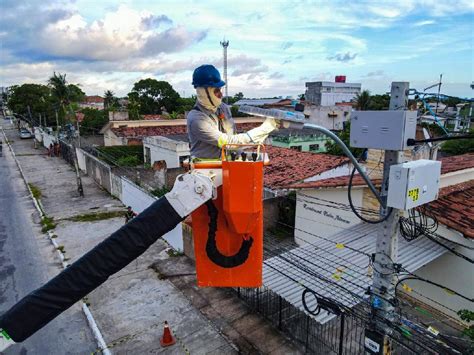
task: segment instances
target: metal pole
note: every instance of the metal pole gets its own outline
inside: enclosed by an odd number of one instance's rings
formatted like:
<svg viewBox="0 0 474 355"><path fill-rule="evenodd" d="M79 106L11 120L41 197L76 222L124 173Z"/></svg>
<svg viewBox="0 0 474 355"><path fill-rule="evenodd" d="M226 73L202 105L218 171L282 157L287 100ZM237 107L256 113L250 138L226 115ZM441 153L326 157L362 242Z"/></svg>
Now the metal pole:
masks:
<svg viewBox="0 0 474 355"><path fill-rule="evenodd" d="M343 313L341 313L340 333L339 342L339 349L338 354L341 355L343 354L344 333L345 321L345 314Z"/></svg>
<svg viewBox="0 0 474 355"><path fill-rule="evenodd" d="M379 225L374 263L377 267L374 270L372 304L372 314L375 318L375 327L384 334L384 344L390 344L391 341L388 335L392 332L385 322L386 319L391 322L396 320L396 315L393 305L387 301L395 299L395 291L394 286L396 281L394 263L397 263L398 251L399 227L398 222L402 212L394 208L387 220ZM403 151L385 151L381 197L383 202L380 213L382 217L388 213L388 209L384 208L387 197L389 180L389 172L392 165L401 163L403 160ZM409 82L393 82L391 89L390 110L396 110L407 108ZM391 346L384 346L383 354L389 354Z"/></svg>

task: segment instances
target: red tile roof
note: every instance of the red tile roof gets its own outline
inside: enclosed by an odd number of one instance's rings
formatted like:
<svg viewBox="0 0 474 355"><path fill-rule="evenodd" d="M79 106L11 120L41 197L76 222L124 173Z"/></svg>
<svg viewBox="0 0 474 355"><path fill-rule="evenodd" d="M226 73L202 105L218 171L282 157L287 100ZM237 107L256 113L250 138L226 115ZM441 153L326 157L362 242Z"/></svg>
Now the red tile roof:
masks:
<svg viewBox="0 0 474 355"><path fill-rule="evenodd" d="M94 95L96 96L87 96L85 97L83 102L86 103L103 103L105 99L100 96Z"/></svg>
<svg viewBox="0 0 474 355"><path fill-rule="evenodd" d="M446 187L441 189L437 200L429 203L427 211L429 215L435 216L439 222L459 232L463 233L464 236L474 239L474 179L466 182Z"/></svg>
<svg viewBox="0 0 474 355"><path fill-rule="evenodd" d="M445 174L460 170L462 170L470 168L474 168L474 153L466 153L466 154L441 158L438 160L442 162L442 174Z"/></svg>
<svg viewBox="0 0 474 355"><path fill-rule="evenodd" d="M173 126L165 126L143 127L134 127L112 128L114 134L119 137L133 138L149 136L163 136L179 134L187 133L187 129L186 125L177 125ZM238 132L244 132L260 125L262 123L237 123L236 126Z"/></svg>
<svg viewBox="0 0 474 355"><path fill-rule="evenodd" d="M441 158L441 174L445 174L474 167L474 152L461 155ZM347 186L349 181L349 176L339 176L341 177L330 178L317 181L298 183L287 186L287 188L330 188ZM367 185L360 175L355 175L353 181L353 186L360 186ZM380 184L382 180L373 180L373 184Z"/></svg>
<svg viewBox="0 0 474 355"><path fill-rule="evenodd" d="M296 150L271 146L265 146L270 160L270 165L265 167L264 180L264 186L272 189L285 187L290 184L298 182L310 177L317 175L349 162L348 158L325 154L306 152L300 152Z"/></svg>
<svg viewBox="0 0 474 355"><path fill-rule="evenodd" d="M146 115L142 115L142 119L145 120L158 120L162 119L162 116L158 114L150 114Z"/></svg>

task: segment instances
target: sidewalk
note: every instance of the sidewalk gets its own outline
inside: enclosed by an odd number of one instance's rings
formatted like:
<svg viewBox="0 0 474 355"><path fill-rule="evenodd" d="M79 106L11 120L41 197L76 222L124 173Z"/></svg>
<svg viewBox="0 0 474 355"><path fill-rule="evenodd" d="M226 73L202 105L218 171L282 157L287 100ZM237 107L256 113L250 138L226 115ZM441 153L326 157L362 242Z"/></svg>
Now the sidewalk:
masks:
<svg viewBox="0 0 474 355"><path fill-rule="evenodd" d="M187 352L195 354L230 354L237 353L236 349L189 301L169 280L160 280L155 272L149 268L155 261L171 258L166 251L167 245L160 240L138 259L116 274L87 297L91 311L111 351L118 354L133 353L156 353L179 354ZM53 218L57 225L52 231L56 236L55 241L64 251L69 263L73 262L124 224L124 217L116 217L95 221L88 221L91 213L124 211L124 206L96 185L90 177L82 176L85 198L80 198L77 192L75 171L62 158L48 157L44 148L33 149L33 140L21 140L14 128L4 125L5 130L28 182L34 186L41 195L40 199L46 215ZM177 340L177 344L169 348L161 348L159 340L163 332L163 324L166 319ZM72 221L73 216L81 221Z"/></svg>

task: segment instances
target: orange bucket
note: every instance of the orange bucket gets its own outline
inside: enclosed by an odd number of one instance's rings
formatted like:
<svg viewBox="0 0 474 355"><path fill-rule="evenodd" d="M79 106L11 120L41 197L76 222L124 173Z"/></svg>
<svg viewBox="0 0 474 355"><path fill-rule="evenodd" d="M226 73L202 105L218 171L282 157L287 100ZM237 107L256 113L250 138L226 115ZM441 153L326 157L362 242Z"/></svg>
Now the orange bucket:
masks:
<svg viewBox="0 0 474 355"><path fill-rule="evenodd" d="M223 185L217 189L217 200L211 200L192 213L192 224L196 263L198 286L203 287L260 287L262 283L263 241L263 171L264 161L243 160L227 160L223 148L223 159L222 163ZM198 163L194 168L199 169Z"/></svg>

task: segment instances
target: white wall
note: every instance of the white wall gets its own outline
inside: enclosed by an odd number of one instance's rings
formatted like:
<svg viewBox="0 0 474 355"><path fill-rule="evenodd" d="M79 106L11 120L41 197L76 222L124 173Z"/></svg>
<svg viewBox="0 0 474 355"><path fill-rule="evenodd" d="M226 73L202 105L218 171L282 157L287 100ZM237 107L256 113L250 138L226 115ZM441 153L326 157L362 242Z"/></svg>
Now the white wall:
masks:
<svg viewBox="0 0 474 355"><path fill-rule="evenodd" d="M346 164L336 168L326 171L318 175L305 179L304 182L317 181L329 178L331 178L350 175L352 170L352 165L350 164Z"/></svg>
<svg viewBox="0 0 474 355"><path fill-rule="evenodd" d="M152 204L157 198L151 195L126 178L122 177L122 201L125 206L131 206L135 212L140 213ZM183 240L182 227L180 222L174 229L163 236L163 237L173 248L182 252L183 250Z"/></svg>
<svg viewBox="0 0 474 355"><path fill-rule="evenodd" d="M180 167L180 157L188 156L190 155L189 146L188 142L181 142L169 139L165 137L154 137L144 137L143 142L145 148L150 148L150 161L152 165L156 161L165 161L167 168L176 168Z"/></svg>
<svg viewBox="0 0 474 355"><path fill-rule="evenodd" d="M83 150L79 148L76 148L76 153L79 169L84 172L87 173L87 169L86 164L85 155Z"/></svg>
<svg viewBox="0 0 474 355"><path fill-rule="evenodd" d="M317 244L321 239L310 235L301 231L301 230L316 234L325 238L361 222L351 211L342 210L338 208L327 207L328 202L313 199L312 197L344 204L348 205L347 194L347 190L334 188L321 190L314 189L302 190L297 191L297 196L295 220L295 240L298 245L302 245L306 242ZM362 204L362 188L354 187L352 190L352 198L355 206L359 208Z"/></svg>
<svg viewBox="0 0 474 355"><path fill-rule="evenodd" d="M315 124L322 126L328 129L343 130L343 122L350 120L351 109L350 107L332 106L325 107L313 105L306 105L304 110L305 115L309 115L309 122ZM338 115L334 117L330 117L329 114L334 115Z"/></svg>

